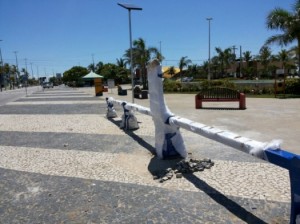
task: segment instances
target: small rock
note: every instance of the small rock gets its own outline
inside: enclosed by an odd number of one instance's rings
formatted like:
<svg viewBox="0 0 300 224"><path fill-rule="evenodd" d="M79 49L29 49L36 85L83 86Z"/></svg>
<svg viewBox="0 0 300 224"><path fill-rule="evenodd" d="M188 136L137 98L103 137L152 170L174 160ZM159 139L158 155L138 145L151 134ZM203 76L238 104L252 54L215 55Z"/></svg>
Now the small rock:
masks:
<svg viewBox="0 0 300 224"><path fill-rule="evenodd" d="M153 180L155 180L159 179L159 177L155 175L153 176Z"/></svg>
<svg viewBox="0 0 300 224"><path fill-rule="evenodd" d="M167 178L166 176L161 179L164 181L168 180L168 176Z"/></svg>
<svg viewBox="0 0 300 224"><path fill-rule="evenodd" d="M176 178L182 178L182 173L176 173Z"/></svg>
<svg viewBox="0 0 300 224"><path fill-rule="evenodd" d="M181 172L177 169L175 169L174 172L175 174Z"/></svg>
<svg viewBox="0 0 300 224"><path fill-rule="evenodd" d="M172 170L172 168L167 168L166 170L167 172L171 172Z"/></svg>
<svg viewBox="0 0 300 224"><path fill-rule="evenodd" d="M198 171L204 171L204 167L202 166L197 166L196 169Z"/></svg>
<svg viewBox="0 0 300 224"><path fill-rule="evenodd" d="M173 177L173 173L169 173L165 176L169 179L171 179Z"/></svg>

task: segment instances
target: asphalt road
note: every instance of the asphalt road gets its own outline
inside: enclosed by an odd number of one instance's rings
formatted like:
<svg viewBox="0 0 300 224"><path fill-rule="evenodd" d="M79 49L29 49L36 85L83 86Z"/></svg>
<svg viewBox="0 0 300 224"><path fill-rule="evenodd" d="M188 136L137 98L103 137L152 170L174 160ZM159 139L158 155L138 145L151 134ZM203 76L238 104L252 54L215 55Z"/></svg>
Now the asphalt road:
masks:
<svg viewBox="0 0 300 224"><path fill-rule="evenodd" d="M26 94L29 95L31 95L33 92L42 90L42 87L38 86L33 86L35 87L29 87L28 86L27 91L25 87L17 89L7 90L9 89L5 90L3 87L2 92L0 92L0 106L3 105L7 104L6 103L14 101L20 98L25 96L26 98Z"/></svg>

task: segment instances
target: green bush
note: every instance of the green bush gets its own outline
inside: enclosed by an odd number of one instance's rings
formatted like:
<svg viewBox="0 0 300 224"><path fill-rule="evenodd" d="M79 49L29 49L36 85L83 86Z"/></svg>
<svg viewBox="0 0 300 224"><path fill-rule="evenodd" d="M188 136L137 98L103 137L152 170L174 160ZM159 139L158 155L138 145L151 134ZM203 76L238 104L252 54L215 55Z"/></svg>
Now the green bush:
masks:
<svg viewBox="0 0 300 224"><path fill-rule="evenodd" d="M285 88L286 86L285 92L289 94L300 94L300 80L298 79L286 79L285 84Z"/></svg>
<svg viewBox="0 0 300 224"><path fill-rule="evenodd" d="M176 92L180 91L182 86L180 85L182 84L173 80L168 79L164 79L163 86L164 91L167 92Z"/></svg>
<svg viewBox="0 0 300 224"><path fill-rule="evenodd" d="M205 80L201 83L201 87L202 89L206 89L210 87L224 87L234 89L236 89L236 87L235 83L234 83L227 79L224 79L220 80L213 80L211 81Z"/></svg>

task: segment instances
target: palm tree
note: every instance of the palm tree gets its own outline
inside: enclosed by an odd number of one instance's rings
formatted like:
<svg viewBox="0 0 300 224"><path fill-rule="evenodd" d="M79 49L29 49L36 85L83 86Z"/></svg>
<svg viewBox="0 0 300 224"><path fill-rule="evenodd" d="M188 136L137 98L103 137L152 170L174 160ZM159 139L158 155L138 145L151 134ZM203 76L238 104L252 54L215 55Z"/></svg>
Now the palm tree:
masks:
<svg viewBox="0 0 300 224"><path fill-rule="evenodd" d="M246 65L242 70L243 70L243 74L244 72L246 76L249 76L249 74L252 79L252 70L254 69L250 68L250 63L252 59L252 56L250 51L246 51L244 52L243 53L243 60L245 61Z"/></svg>
<svg viewBox="0 0 300 224"><path fill-rule="evenodd" d="M284 49L279 52L278 53L277 58L281 63L281 67L282 69L286 68L287 64L287 63L289 60L290 59L289 54L287 50Z"/></svg>
<svg viewBox="0 0 300 224"><path fill-rule="evenodd" d="M116 59L117 61L117 66L121 68L126 68L127 62L125 59L121 58L120 59Z"/></svg>
<svg viewBox="0 0 300 224"><path fill-rule="evenodd" d="M100 62L97 63L95 67L95 73L100 74L101 74L101 72L104 66L104 63L100 61Z"/></svg>
<svg viewBox="0 0 300 224"><path fill-rule="evenodd" d="M268 67L271 61L272 54L271 49L267 46L263 46L260 50L259 60L261 61L261 65L263 66L263 73L267 73L268 71Z"/></svg>
<svg viewBox="0 0 300 224"><path fill-rule="evenodd" d="M189 59L188 60L186 55L185 57L181 57L180 61L179 62L180 77L180 81L182 81L182 72L185 67L189 67L187 66L193 62Z"/></svg>
<svg viewBox="0 0 300 224"><path fill-rule="evenodd" d="M225 69L227 69L229 67L230 63L234 61L235 57L236 56L232 53L232 49L230 48L228 48L223 51L220 47L216 47L215 49L218 54L218 62L219 60L221 74L224 75L225 73Z"/></svg>
<svg viewBox="0 0 300 224"><path fill-rule="evenodd" d="M170 66L166 72L167 73L171 75L172 78L175 74L176 72L176 71L174 66Z"/></svg>
<svg viewBox="0 0 300 224"><path fill-rule="evenodd" d="M94 73L95 69L95 65L96 64L92 63L90 64L89 64L87 68L90 72L93 71Z"/></svg>
<svg viewBox="0 0 300 224"><path fill-rule="evenodd" d="M252 56L250 51L247 51L243 52L244 59L246 63L246 67L248 68L250 60L252 59Z"/></svg>
<svg viewBox="0 0 300 224"><path fill-rule="evenodd" d="M139 67L141 71L142 79L143 89L147 89L148 87L147 83L146 66L148 61L153 57L150 56L157 56L159 52L157 48L153 47L151 47L147 48L146 45L145 41L141 38L138 39L133 41L133 46L132 50L133 54L133 59L132 66L135 67ZM130 49L128 49L125 53L124 57L125 57L128 62L130 63Z"/></svg>
<svg viewBox="0 0 300 224"><path fill-rule="evenodd" d="M296 0L291 12L281 8L276 8L269 13L266 20L267 28L271 30L280 30L283 32L280 34L274 35L267 39L265 43L267 45L273 43L277 43L282 46L286 46L296 40L297 41L297 45L298 51L297 49L298 61L298 66L300 66L300 55L299 57L300 49L300 1Z"/></svg>

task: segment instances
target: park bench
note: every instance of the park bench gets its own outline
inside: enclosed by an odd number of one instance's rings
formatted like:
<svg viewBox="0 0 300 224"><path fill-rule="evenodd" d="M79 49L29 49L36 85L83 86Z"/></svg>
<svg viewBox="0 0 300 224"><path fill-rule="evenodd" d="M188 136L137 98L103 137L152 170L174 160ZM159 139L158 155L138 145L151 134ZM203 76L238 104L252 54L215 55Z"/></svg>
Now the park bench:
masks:
<svg viewBox="0 0 300 224"><path fill-rule="evenodd" d="M126 89L122 89L122 88L119 84L118 89L118 95L127 95L127 90Z"/></svg>
<svg viewBox="0 0 300 224"><path fill-rule="evenodd" d="M202 105L203 102L227 102L238 101L239 103L239 109L246 109L246 101L244 93L241 93L236 90L231 89L222 87L210 87L212 88L204 89L198 93L195 97L195 105L196 109L200 109L203 108Z"/></svg>
<svg viewBox="0 0 300 224"><path fill-rule="evenodd" d="M139 86L135 86L134 89L134 98L143 99L148 99L148 91L146 90L142 90Z"/></svg>

